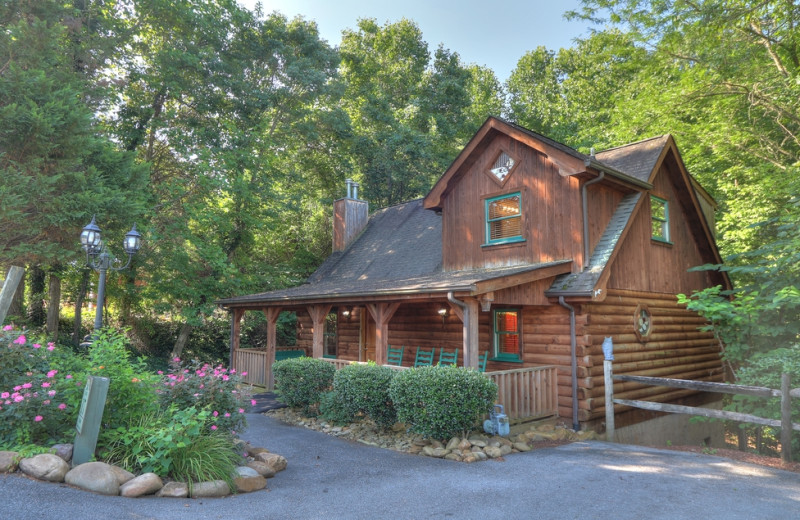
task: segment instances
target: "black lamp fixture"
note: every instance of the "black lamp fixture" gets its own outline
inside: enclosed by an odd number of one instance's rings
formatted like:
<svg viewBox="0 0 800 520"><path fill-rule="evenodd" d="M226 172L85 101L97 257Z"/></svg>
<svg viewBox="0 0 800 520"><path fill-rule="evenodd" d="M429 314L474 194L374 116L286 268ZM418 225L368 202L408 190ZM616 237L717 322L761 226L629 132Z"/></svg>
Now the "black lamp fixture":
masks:
<svg viewBox="0 0 800 520"><path fill-rule="evenodd" d="M128 268L132 260L133 255L137 253L141 246L141 235L136 229L136 225L126 234L123 240L123 248L128 257L127 262L123 265L114 265L117 261L108 251L102 240L102 233L96 222L95 216L93 216L91 222L84 227L80 235L80 242L87 255L86 265L100 273L98 284L96 312L94 326L94 330L98 331L102 326L106 276L108 270L118 271Z"/></svg>

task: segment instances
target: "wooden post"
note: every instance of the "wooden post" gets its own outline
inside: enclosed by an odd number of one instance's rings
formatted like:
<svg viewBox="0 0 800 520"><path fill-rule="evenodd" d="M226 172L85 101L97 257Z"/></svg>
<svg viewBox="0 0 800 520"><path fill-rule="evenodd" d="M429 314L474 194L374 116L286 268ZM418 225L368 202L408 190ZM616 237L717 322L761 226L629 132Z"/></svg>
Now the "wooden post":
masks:
<svg viewBox="0 0 800 520"><path fill-rule="evenodd" d="M241 319L244 311L240 309L233 309L231 313L231 326L230 349L230 369L236 369L236 352L239 348L240 342Z"/></svg>
<svg viewBox="0 0 800 520"><path fill-rule="evenodd" d="M2 324L5 318L15 294L20 281L24 273L24 269L22 267L12 266L9 270L0 293L0 324Z"/></svg>
<svg viewBox="0 0 800 520"><path fill-rule="evenodd" d="M781 380L781 457L784 464L791 462L792 458L791 448L792 430L791 401L790 391L791 375L783 372Z"/></svg>
<svg viewBox="0 0 800 520"><path fill-rule="evenodd" d="M467 332L468 344L465 345L464 366L478 369L479 335L479 302L475 299L464 299L467 306L467 312L469 316L467 321L469 328Z"/></svg>
<svg viewBox="0 0 800 520"><path fill-rule="evenodd" d="M604 373L605 395L606 427L606 440L613 443L615 439L615 421L613 395L613 361L609 359L604 359Z"/></svg>
<svg viewBox="0 0 800 520"><path fill-rule="evenodd" d="M306 307L312 320L312 357L317 358L323 358L323 350L325 318L333 305L327 304L325 305L313 305Z"/></svg>
<svg viewBox="0 0 800 520"><path fill-rule="evenodd" d="M277 307L264 308L263 310L267 320L267 350L265 358L265 372L266 386L268 391L274 390L274 376L272 367L275 362L276 348L277 322L281 309Z"/></svg>
<svg viewBox="0 0 800 520"><path fill-rule="evenodd" d="M366 306L376 324L375 353L375 361L377 365L385 365L387 362L388 336L388 323L400 305L400 301L393 303L383 303L367 304Z"/></svg>

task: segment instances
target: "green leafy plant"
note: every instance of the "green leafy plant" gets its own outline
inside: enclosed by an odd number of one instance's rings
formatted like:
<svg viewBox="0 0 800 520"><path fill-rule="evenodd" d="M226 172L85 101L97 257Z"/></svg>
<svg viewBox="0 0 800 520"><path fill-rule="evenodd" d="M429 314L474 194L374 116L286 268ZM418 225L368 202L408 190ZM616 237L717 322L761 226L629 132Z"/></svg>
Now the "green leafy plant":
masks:
<svg viewBox="0 0 800 520"><path fill-rule="evenodd" d="M179 481L187 482L191 489L192 483L213 480L224 480L233 492L237 489L233 481L234 472L237 466L243 463L243 456L237 452L231 436L223 433L212 433L203 435L197 438L190 444L175 449L171 452L172 464L171 477Z"/></svg>
<svg viewBox="0 0 800 520"><path fill-rule="evenodd" d="M324 419L332 423L341 425L353 422L354 418L353 414L349 412L347 405L341 398L339 394L334 391L322 393L319 406L320 414Z"/></svg>
<svg viewBox="0 0 800 520"><path fill-rule="evenodd" d="M300 407L304 413L314 415L313 410L318 409L322 394L331 388L333 381L335 369L332 364L320 359L302 357L278 361L273 366L276 389L280 399L290 407Z"/></svg>
<svg viewBox="0 0 800 520"><path fill-rule="evenodd" d="M449 366L429 366L409 369L398 373L392 381L389 393L396 409L399 421L409 424L411 431L437 439L446 439L459 434L472 428L481 415L488 412L497 398L497 385L490 379L477 371L461 367Z"/></svg>
<svg viewBox="0 0 800 520"><path fill-rule="evenodd" d="M169 372L164 376L158 391L162 406L176 405L180 408L195 407L209 412L214 428L235 435L247 428L245 412L250 409L252 402L249 395L241 386L241 377L220 365L215 367L198 361L182 362L177 358L172 360Z"/></svg>
<svg viewBox="0 0 800 520"><path fill-rule="evenodd" d="M350 364L335 373L333 385L339 401L343 403L345 410L352 416L362 413L374 420L377 425L384 427L389 427L397 421L397 413L388 391L396 371L387 367L379 366L374 363L363 364Z"/></svg>

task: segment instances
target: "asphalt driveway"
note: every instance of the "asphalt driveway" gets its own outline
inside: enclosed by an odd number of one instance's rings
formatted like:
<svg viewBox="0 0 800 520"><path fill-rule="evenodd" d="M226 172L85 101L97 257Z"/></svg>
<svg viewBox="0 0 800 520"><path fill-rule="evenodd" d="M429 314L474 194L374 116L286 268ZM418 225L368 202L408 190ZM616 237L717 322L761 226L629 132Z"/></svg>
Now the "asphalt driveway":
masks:
<svg viewBox="0 0 800 520"><path fill-rule="evenodd" d="M287 457L290 466L268 482L270 490L219 499L174 499L105 497L59 485L38 482L16 475L0 476L0 519L34 518L45 519L81 518L146 519L373 519L377 518L542 519L781 519L800 517L800 475L731 461L715 457L598 442L585 442L509 456L503 461L464 464L389 451L338 439L313 431L284 424L262 415L249 415L250 427L244 438Z"/></svg>

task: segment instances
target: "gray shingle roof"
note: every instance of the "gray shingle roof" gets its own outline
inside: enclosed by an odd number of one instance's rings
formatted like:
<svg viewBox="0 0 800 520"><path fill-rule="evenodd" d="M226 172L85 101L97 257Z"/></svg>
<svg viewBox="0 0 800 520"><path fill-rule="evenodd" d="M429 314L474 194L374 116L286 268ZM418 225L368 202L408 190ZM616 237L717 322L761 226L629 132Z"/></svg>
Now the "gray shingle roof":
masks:
<svg viewBox="0 0 800 520"><path fill-rule="evenodd" d="M621 237L622 233L627 225L642 194L641 192L636 192L623 197L591 256L588 267L581 272L561 275L555 279L550 289L546 291L546 295L553 296L580 294L590 294L606 266Z"/></svg>
<svg viewBox="0 0 800 520"><path fill-rule="evenodd" d="M669 135L664 135L596 153L596 160L613 168L645 182L649 182L649 178L653 171L656 163L669 139Z"/></svg>
<svg viewBox="0 0 800 520"><path fill-rule="evenodd" d="M345 251L331 255L303 285L286 289L219 300L222 305L255 302L298 301L320 298L355 298L360 296L423 293L472 290L475 283L527 272L564 263L564 260L539 264L528 264L496 268L455 271L442 271L442 251L441 216L423 208L421 199L409 202L381 210L371 216L364 231Z"/></svg>

